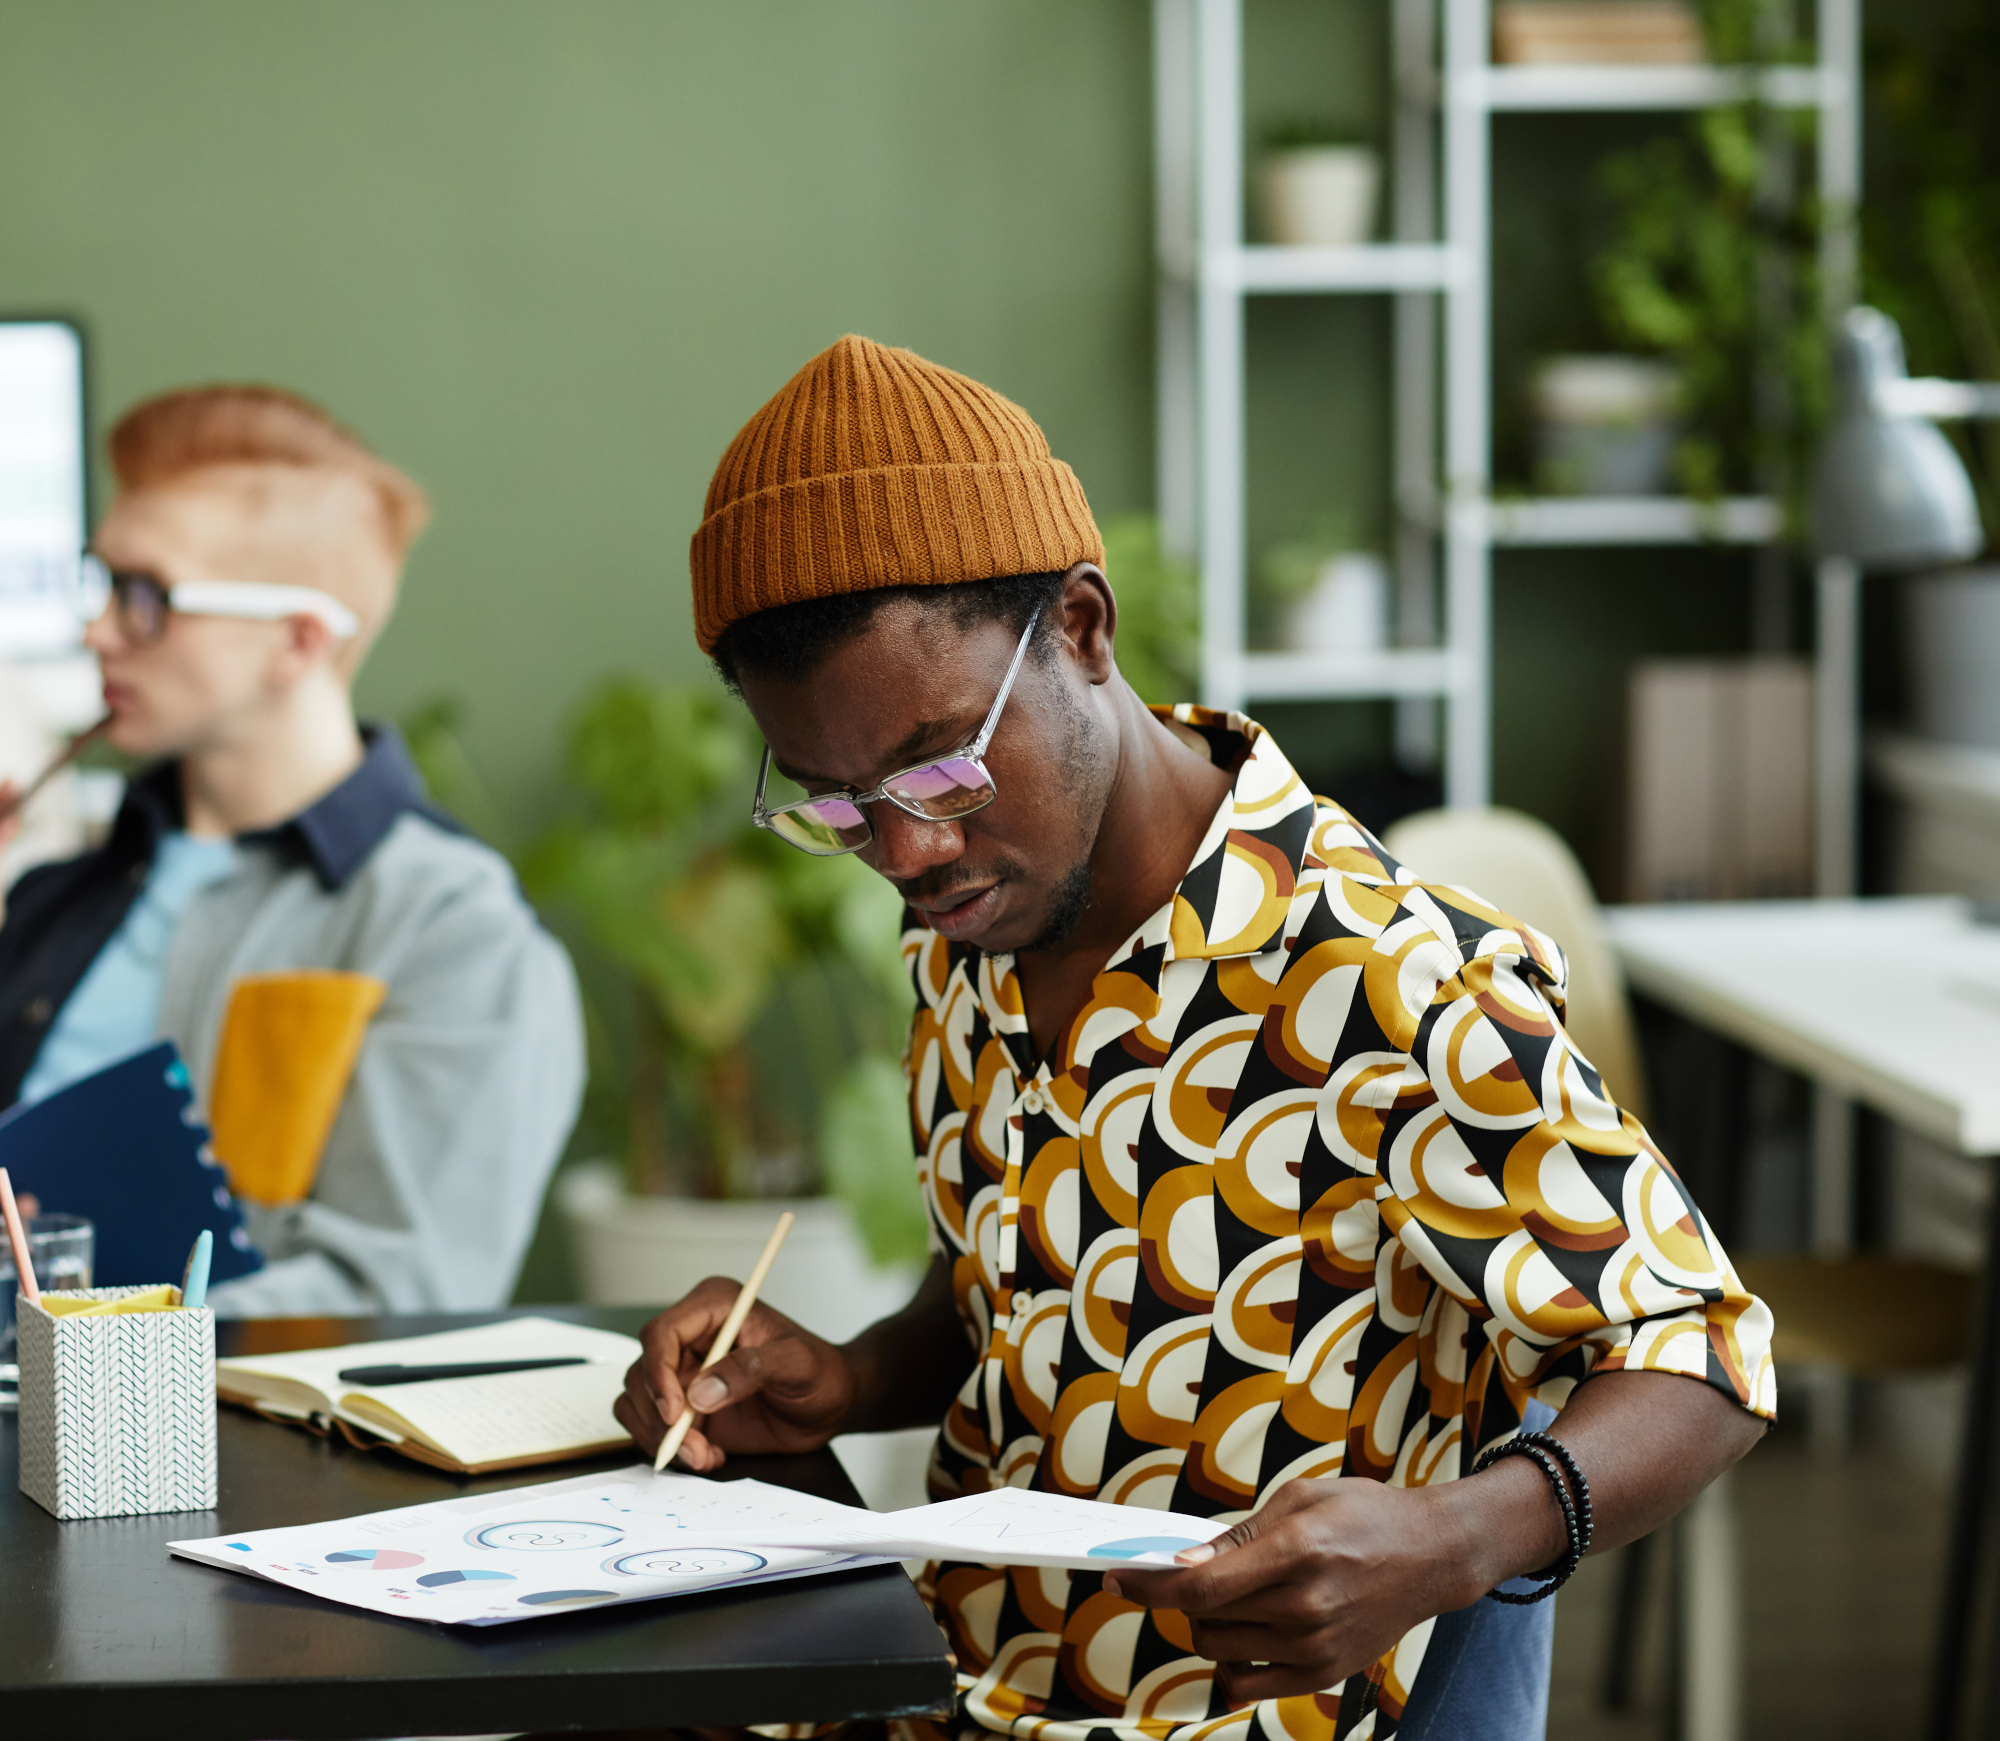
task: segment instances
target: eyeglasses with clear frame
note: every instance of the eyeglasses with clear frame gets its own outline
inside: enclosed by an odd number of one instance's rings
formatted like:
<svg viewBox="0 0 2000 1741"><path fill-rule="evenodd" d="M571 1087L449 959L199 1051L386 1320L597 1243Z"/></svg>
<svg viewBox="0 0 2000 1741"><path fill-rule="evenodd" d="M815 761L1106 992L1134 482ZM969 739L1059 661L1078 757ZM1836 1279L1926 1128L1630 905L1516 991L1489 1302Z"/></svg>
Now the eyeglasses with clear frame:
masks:
<svg viewBox="0 0 2000 1741"><path fill-rule="evenodd" d="M91 622L115 604L120 633L136 645L152 646L166 634L168 612L268 621L303 615L318 619L336 640L351 639L360 629L359 618L347 605L318 589L256 582L186 581L171 584L148 571L114 569L92 552L80 558L77 574L77 608L84 621Z"/></svg>
<svg viewBox="0 0 2000 1741"><path fill-rule="evenodd" d="M875 833L863 806L886 800L908 814L925 820L956 821L988 806L997 795L996 783L983 761L1039 620L1037 611L1024 628L996 698L976 736L958 751L899 770L865 793L839 789L767 809L765 799L774 756L766 744L753 807L753 822L801 851L816 856L839 856L855 852L871 843Z"/></svg>

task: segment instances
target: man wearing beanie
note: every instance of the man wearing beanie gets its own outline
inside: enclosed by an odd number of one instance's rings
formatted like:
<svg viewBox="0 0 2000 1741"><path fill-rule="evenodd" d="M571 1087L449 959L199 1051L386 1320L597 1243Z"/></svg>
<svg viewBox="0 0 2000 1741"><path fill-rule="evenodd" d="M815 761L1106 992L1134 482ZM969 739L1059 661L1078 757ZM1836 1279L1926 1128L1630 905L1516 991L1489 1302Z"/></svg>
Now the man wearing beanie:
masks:
<svg viewBox="0 0 2000 1741"><path fill-rule="evenodd" d="M392 612L404 556L429 512L421 490L312 404L269 386L218 386L168 393L129 410L108 437L118 489L85 565L100 591L86 638L102 669L109 743L144 762L101 849L26 873L9 893L0 943L0 1106L43 1099L166 1037L177 1044L265 1268L217 1285L210 1298L224 1315L277 1316L485 1309L505 1304L582 1094L583 1034L571 964L522 899L506 862L433 809L395 731L356 723L349 690L367 649Z"/></svg>
<svg viewBox="0 0 2000 1741"><path fill-rule="evenodd" d="M765 733L756 820L807 854L857 853L904 896L917 1003L907 1061L915 1158L936 1257L905 1311L838 1348L760 1305L727 1358L695 1377L737 1287L712 1280L651 1323L618 1413L644 1448L690 1403L689 1466L939 1420L934 1498L1008 1485L1227 1520L1230 1530L1177 1567L1097 1575L945 1563L923 1581L960 1666L955 1734L1293 1740L1540 1736L1546 1708L1551 1591L1587 1547L1614 1547L1657 1527L1754 1443L1775 1406L1767 1309L1746 1293L1674 1172L1562 1031L1565 965L1555 942L1463 891L1424 884L1329 800L1312 796L1256 723L1192 706L1148 710L1118 674L1115 597L1083 490L1020 407L917 356L848 337L812 361L743 428L719 464L692 547L696 633Z"/></svg>

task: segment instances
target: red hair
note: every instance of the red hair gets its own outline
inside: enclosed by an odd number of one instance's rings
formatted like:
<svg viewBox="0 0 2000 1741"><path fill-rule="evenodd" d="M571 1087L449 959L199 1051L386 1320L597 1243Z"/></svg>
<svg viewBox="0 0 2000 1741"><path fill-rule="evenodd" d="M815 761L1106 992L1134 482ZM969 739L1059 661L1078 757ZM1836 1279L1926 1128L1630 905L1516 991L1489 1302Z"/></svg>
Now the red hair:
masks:
<svg viewBox="0 0 2000 1741"><path fill-rule="evenodd" d="M114 473L123 489L136 489L163 484L208 467L232 465L273 465L352 475L365 484L377 508L384 542L398 564L428 520L430 509L425 492L402 471L378 457L355 435L310 401L275 387L251 384L210 386L177 390L146 400L125 413L111 431L107 442Z"/></svg>

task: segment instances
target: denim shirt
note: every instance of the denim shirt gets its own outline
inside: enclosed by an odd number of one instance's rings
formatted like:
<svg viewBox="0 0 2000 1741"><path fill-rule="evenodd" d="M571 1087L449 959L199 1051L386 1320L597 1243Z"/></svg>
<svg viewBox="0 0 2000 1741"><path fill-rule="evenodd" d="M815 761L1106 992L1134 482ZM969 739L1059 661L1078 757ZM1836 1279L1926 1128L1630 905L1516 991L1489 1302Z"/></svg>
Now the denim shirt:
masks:
<svg viewBox="0 0 2000 1741"><path fill-rule="evenodd" d="M281 1208L244 1204L247 1229L269 1260L266 1270L214 1290L217 1310L245 1316L479 1310L505 1303L582 1096L584 1053L579 999L567 954L539 925L505 861L432 808L396 734L369 728L363 764L333 791L280 827L239 836L233 868L191 896L166 942L157 1033L177 1043L205 1106L231 991L244 975L326 969L373 975L388 995L369 1027L307 1198ZM104 849L27 873L11 892L0 938L0 1103L14 1099L51 1025L144 888L159 841L181 824L178 769L168 763L135 780Z"/></svg>

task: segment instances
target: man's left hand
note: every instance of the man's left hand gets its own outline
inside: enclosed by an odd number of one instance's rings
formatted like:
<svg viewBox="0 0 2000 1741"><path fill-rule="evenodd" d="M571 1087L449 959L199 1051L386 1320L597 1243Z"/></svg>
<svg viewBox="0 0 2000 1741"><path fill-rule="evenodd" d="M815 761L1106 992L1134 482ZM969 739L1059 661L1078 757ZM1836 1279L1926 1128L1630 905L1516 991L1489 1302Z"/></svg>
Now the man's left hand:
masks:
<svg viewBox="0 0 2000 1741"><path fill-rule="evenodd" d="M1151 1608L1179 1610L1190 1619L1196 1651L1218 1662L1218 1683L1231 1705L1321 1691L1366 1668L1419 1622L1477 1599L1482 1592L1468 1588L1463 1554L1448 1510L1427 1490L1394 1488L1372 1479L1290 1481L1261 1510L1206 1545L1180 1555L1183 1562L1209 1551L1204 1561L1175 1570L1127 1568L1105 1577L1106 1590Z"/></svg>

